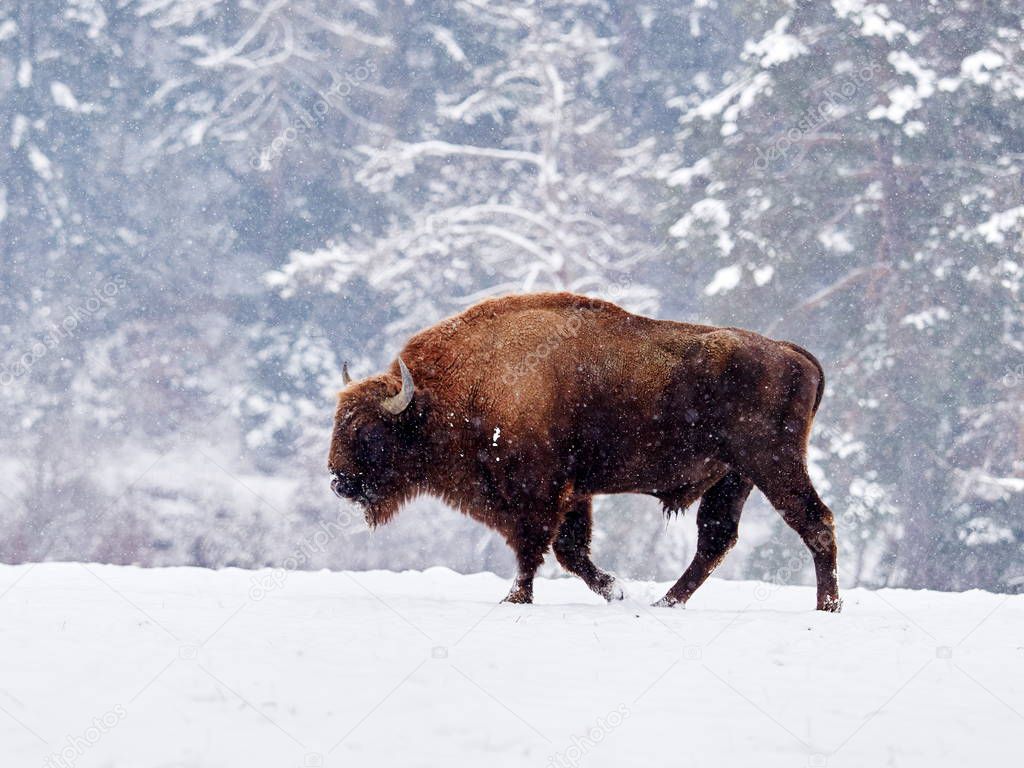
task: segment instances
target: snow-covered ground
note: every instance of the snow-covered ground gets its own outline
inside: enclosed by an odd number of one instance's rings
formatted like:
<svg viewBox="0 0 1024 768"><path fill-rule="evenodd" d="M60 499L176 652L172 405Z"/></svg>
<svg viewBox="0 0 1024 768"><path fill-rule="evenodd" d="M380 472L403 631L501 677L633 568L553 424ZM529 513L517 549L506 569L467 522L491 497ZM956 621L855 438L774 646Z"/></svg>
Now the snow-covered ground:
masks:
<svg viewBox="0 0 1024 768"><path fill-rule="evenodd" d="M0 765L128 768L358 766L848 766L943 766L1002 764L1019 759L1019 738L1024 718L1024 595L847 590L843 615L815 613L812 589L711 580L685 610L647 608L667 585L628 583L634 601L605 606L576 579L538 581L534 606L497 605L508 583L490 574L463 576L441 568L422 572L294 573L130 568L74 564L47 564L0 568Z"/></svg>

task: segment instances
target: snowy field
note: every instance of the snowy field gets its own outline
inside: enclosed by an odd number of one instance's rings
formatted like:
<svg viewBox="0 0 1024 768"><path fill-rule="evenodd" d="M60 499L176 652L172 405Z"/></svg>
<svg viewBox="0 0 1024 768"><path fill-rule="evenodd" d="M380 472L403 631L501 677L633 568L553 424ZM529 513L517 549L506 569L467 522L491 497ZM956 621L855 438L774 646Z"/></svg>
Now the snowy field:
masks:
<svg viewBox="0 0 1024 768"><path fill-rule="evenodd" d="M490 574L463 576L444 569L401 573L283 573L48 564L0 568L0 765L131 768L357 766L820 766L960 766L1016 762L1024 712L1024 595L847 590L843 615L815 613L812 589L711 580L685 610L647 608L668 585L629 582L633 602L604 606L577 580L538 580L534 606L497 605L508 583Z"/></svg>

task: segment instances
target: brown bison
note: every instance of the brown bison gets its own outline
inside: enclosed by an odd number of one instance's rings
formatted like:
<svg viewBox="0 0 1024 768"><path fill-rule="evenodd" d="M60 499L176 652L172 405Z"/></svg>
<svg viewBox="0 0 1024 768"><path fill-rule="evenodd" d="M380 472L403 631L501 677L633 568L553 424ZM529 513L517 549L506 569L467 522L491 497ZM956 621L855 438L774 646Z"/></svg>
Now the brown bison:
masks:
<svg viewBox="0 0 1024 768"><path fill-rule="evenodd" d="M608 601L623 597L614 577L589 559L594 494L639 493L658 497L667 511L681 511L699 498L697 552L684 574L656 605L684 604L735 544L743 503L756 484L811 550L816 573L818 610L839 611L833 515L813 488L805 462L807 440L825 382L819 362L800 347L743 330L655 320L632 314L606 301L565 293L546 293L489 299L412 337L388 372L354 383L348 377L339 396L328 465L335 494L361 504L371 527L387 522L405 501L419 494L433 494L501 533L516 554L518 571L507 602L531 603L534 575L550 546L562 565Z"/></svg>

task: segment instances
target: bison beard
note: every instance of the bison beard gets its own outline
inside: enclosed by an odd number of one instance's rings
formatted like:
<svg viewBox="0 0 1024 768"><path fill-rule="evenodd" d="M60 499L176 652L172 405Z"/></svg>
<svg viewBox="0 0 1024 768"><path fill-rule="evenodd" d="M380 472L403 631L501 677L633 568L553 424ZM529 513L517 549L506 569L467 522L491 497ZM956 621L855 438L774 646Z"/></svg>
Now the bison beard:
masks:
<svg viewBox="0 0 1024 768"><path fill-rule="evenodd" d="M386 523L411 496L432 493L501 533L517 555L518 573L506 601L531 602L534 574L550 547L561 564L607 600L623 597L613 578L591 561L592 499L595 494L640 493L659 497L667 510L683 510L699 498L697 554L683 575L656 605L683 605L735 544L743 503L756 485L809 547L816 572L818 610L839 611L833 515L814 490L806 469L806 443L825 383L821 365L803 348L743 330L654 320L632 314L608 302L565 293L512 296L485 301L412 337L389 372L354 383L344 371L345 387L339 396L328 464L335 494L363 505L370 526Z"/></svg>

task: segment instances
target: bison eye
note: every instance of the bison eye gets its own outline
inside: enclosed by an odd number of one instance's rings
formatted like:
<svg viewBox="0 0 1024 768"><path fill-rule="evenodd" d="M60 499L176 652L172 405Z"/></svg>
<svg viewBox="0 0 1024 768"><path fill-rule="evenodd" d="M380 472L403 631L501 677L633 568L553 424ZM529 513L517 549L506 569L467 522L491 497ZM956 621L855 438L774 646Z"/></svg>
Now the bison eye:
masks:
<svg viewBox="0 0 1024 768"><path fill-rule="evenodd" d="M357 437L361 456L370 464L374 464L383 459L386 453L386 428L379 423L358 430Z"/></svg>

